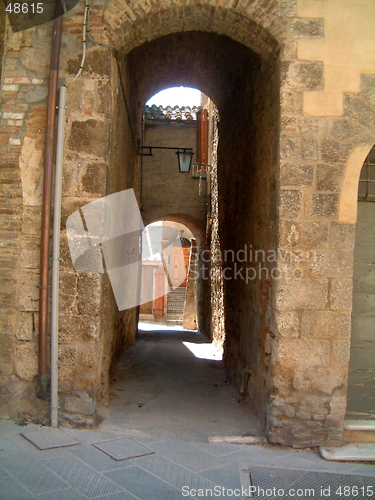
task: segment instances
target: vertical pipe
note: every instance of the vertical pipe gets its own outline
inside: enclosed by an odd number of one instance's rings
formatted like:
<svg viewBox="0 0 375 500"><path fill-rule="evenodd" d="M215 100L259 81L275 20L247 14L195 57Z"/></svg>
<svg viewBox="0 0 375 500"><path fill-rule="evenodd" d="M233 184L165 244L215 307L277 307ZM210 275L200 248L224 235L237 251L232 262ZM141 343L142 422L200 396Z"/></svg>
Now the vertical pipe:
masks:
<svg viewBox="0 0 375 500"><path fill-rule="evenodd" d="M51 211L51 192L54 132L56 105L57 85L59 65L62 24L62 16L63 12L61 0L56 0L50 68L47 108L46 138L45 145L44 172L43 200L42 205L42 217L41 240L40 263L39 316L39 349L38 372L38 384L35 391L37 397L41 397L45 394L47 387L47 314L48 292L48 265Z"/></svg>
<svg viewBox="0 0 375 500"><path fill-rule="evenodd" d="M62 181L63 151L65 118L66 96L66 86L61 86L60 91L58 118L55 175L54 206L53 231L52 250L52 279L51 302L51 427L58 427L58 319L59 297L59 277L60 243L61 213Z"/></svg>

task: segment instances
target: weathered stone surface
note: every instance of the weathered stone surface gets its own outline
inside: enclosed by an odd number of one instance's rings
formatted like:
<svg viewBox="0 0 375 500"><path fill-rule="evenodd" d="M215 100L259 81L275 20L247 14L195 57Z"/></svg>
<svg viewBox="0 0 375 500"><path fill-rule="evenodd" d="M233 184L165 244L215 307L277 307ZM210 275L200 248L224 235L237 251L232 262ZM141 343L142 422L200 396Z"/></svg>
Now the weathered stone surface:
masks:
<svg viewBox="0 0 375 500"><path fill-rule="evenodd" d="M333 360L338 366L343 367L347 367L349 362L350 354L350 340L332 340L332 356ZM345 402L346 407L346 399L344 395L343 399Z"/></svg>
<svg viewBox="0 0 375 500"><path fill-rule="evenodd" d="M340 166L336 167L332 166L320 165L317 168L317 181L316 187L318 191L339 192L341 184L343 172L343 168Z"/></svg>
<svg viewBox="0 0 375 500"><path fill-rule="evenodd" d="M101 324L96 316L76 315L64 313L60 313L59 318L59 342L64 343L75 341L86 342L89 340L93 340L98 341L100 337L100 328Z"/></svg>
<svg viewBox="0 0 375 500"><path fill-rule="evenodd" d="M99 157L105 157L107 150L107 142L103 138L107 136L107 124L101 121L91 119L84 121L76 121L72 123L71 131L68 143L68 147L73 150L90 154Z"/></svg>
<svg viewBox="0 0 375 500"><path fill-rule="evenodd" d="M331 279L330 295L329 299L331 309L336 310L345 310L350 311L352 306L353 287L353 283L352 279L348 278L343 278L339 279Z"/></svg>
<svg viewBox="0 0 375 500"><path fill-rule="evenodd" d="M290 338L295 338L299 337L299 317L297 313L293 312L285 312L277 314L276 318L277 324L277 330L281 337Z"/></svg>
<svg viewBox="0 0 375 500"><path fill-rule="evenodd" d="M281 75L282 83L287 87L288 87L306 90L321 90L323 87L323 65L319 62L307 62L283 61L281 65Z"/></svg>
<svg viewBox="0 0 375 500"><path fill-rule="evenodd" d="M319 155L319 146L318 141L315 137L312 137L308 138L303 138L302 141L302 157L306 160L317 160Z"/></svg>
<svg viewBox="0 0 375 500"><path fill-rule="evenodd" d="M282 163L280 167L280 184L282 187L293 186L298 187L311 186L313 185L314 167L313 165L293 163Z"/></svg>
<svg viewBox="0 0 375 500"><path fill-rule="evenodd" d="M302 203L303 199L302 192L298 190L284 190L286 189L280 191L280 203L279 207L280 217L288 219L289 218L293 219L297 218L301 215L302 209Z"/></svg>
<svg viewBox="0 0 375 500"><path fill-rule="evenodd" d="M350 338L351 322L350 313L327 311L310 311L302 311L301 332L301 338Z"/></svg>
<svg viewBox="0 0 375 500"><path fill-rule="evenodd" d="M343 224L332 222L331 225L331 248L341 248L354 249L355 241L355 226L351 224Z"/></svg>
<svg viewBox="0 0 375 500"><path fill-rule="evenodd" d="M289 160L298 160L301 156L302 146L302 142L300 136L288 135L281 135L281 158Z"/></svg>
<svg viewBox="0 0 375 500"><path fill-rule="evenodd" d="M343 375L344 374L337 370L337 367L317 367L312 370L303 368L303 367L296 369L294 381L293 383L294 387L300 391L308 392L312 393L317 392L330 396L335 388L341 386L344 382ZM313 413L312 416L313 420L321 421L326 419L327 411L321 413L316 411L318 409L312 409Z"/></svg>
<svg viewBox="0 0 375 500"><path fill-rule="evenodd" d="M324 248L328 246L329 236L329 224L324 221L311 222L305 221L302 222L298 221L280 221L280 246L288 248L302 248L307 250L311 250L319 248Z"/></svg>
<svg viewBox="0 0 375 500"><path fill-rule="evenodd" d="M280 364L281 366L289 368L303 366L306 368L310 368L322 366L328 366L330 361L330 343L324 340L314 341L295 339L284 339L278 341L274 354L275 358L275 362Z"/></svg>
<svg viewBox="0 0 375 500"><path fill-rule="evenodd" d="M308 264L308 269L312 276L325 277L348 277L352 275L353 265L353 257L352 252L343 250L317 250L314 255L314 259L310 260Z"/></svg>
<svg viewBox="0 0 375 500"><path fill-rule="evenodd" d="M312 309L318 308L323 309L326 307L328 296L328 283L326 279L306 280L303 279L298 281L289 281L281 280L280 279L276 297L276 306L277 310L294 310L299 308Z"/></svg>
<svg viewBox="0 0 375 500"><path fill-rule="evenodd" d="M18 316L17 321L16 338L19 340L28 341L32 339L34 334L34 313L28 312L21 312Z"/></svg>
<svg viewBox="0 0 375 500"><path fill-rule="evenodd" d="M103 306L102 296L103 292L103 279L101 275L79 274L77 286L77 309L79 314L98 316L102 312Z"/></svg>
<svg viewBox="0 0 375 500"><path fill-rule="evenodd" d="M87 391L76 391L76 397L71 397L65 398L64 409L68 412L81 414L86 415L93 415L95 411L95 402L94 398L90 397Z"/></svg>
<svg viewBox="0 0 375 500"><path fill-rule="evenodd" d="M336 217L337 213L338 199L338 195L334 194L327 194L313 193L311 199L311 203L312 209L310 215L311 217L322 218L327 218L331 219Z"/></svg>
<svg viewBox="0 0 375 500"><path fill-rule="evenodd" d="M324 36L324 28L323 21L319 20L301 19L295 19L291 27L291 35L296 38L311 37L320 37Z"/></svg>
<svg viewBox="0 0 375 500"><path fill-rule="evenodd" d="M24 342L16 345L15 354L15 361L14 365L16 374L22 379L31 381L37 375L38 371L38 367L37 346L32 342Z"/></svg>
<svg viewBox="0 0 375 500"><path fill-rule="evenodd" d="M39 277L37 272L33 270L27 270L20 273L19 281L20 285L19 294L19 307L20 311L38 311L39 307L39 291L38 287L39 283Z"/></svg>

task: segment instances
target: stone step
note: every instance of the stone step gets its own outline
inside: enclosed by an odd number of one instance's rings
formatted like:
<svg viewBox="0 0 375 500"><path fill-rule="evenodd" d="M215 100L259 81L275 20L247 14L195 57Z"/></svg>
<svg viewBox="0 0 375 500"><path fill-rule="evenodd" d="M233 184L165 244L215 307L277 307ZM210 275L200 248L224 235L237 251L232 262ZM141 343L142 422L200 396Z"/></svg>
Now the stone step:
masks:
<svg viewBox="0 0 375 500"><path fill-rule="evenodd" d="M375 420L348 420L350 419L344 421L344 428L343 439L344 443L375 443Z"/></svg>
<svg viewBox="0 0 375 500"><path fill-rule="evenodd" d="M368 462L375 461L375 444L371 443L351 443L338 447L320 447L319 449L322 457L327 460L334 461L350 461L357 462L364 461Z"/></svg>

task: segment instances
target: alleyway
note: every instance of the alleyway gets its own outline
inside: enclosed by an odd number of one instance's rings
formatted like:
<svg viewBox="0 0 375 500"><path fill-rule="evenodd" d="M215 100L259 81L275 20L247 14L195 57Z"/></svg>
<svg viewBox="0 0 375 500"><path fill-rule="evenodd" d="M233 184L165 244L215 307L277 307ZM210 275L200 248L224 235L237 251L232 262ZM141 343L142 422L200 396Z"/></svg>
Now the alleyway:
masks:
<svg viewBox="0 0 375 500"><path fill-rule="evenodd" d="M102 430L114 427L118 430L135 429L148 433L157 438L176 438L192 441L207 441L208 437L216 435L261 435L261 429L248 404L238 402L238 393L230 383L226 375L220 352L216 351L206 338L197 332L191 332L175 329L155 330L165 325L155 326L153 330L146 330L150 325L140 324L140 333L136 345L129 349L112 374L112 382L108 407L100 406L99 413L104 419L100 426Z"/></svg>

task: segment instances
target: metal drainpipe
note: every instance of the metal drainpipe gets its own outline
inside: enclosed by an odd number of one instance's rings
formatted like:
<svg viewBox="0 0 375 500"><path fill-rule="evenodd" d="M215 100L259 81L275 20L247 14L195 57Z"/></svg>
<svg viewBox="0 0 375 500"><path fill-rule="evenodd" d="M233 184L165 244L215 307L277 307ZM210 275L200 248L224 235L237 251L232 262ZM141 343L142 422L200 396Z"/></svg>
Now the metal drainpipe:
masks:
<svg viewBox="0 0 375 500"><path fill-rule="evenodd" d="M51 209L52 171L56 106L57 86L59 65L63 12L62 1L57 0L55 8L55 17L53 29L53 35L49 79L49 83L47 107L46 139L45 144L44 173L44 180L42 210L41 246L40 259L40 279L39 302L39 350L38 373L38 383L35 392L36 396L40 398L45 394L47 387L47 320L48 286L49 248Z"/></svg>
<svg viewBox="0 0 375 500"><path fill-rule="evenodd" d="M58 427L58 318L59 296L59 277L60 243L61 213L62 183L63 155L64 134L66 99L66 86L61 86L60 91L57 134L54 199L53 237L52 252L52 279L51 302L51 405L51 427Z"/></svg>

